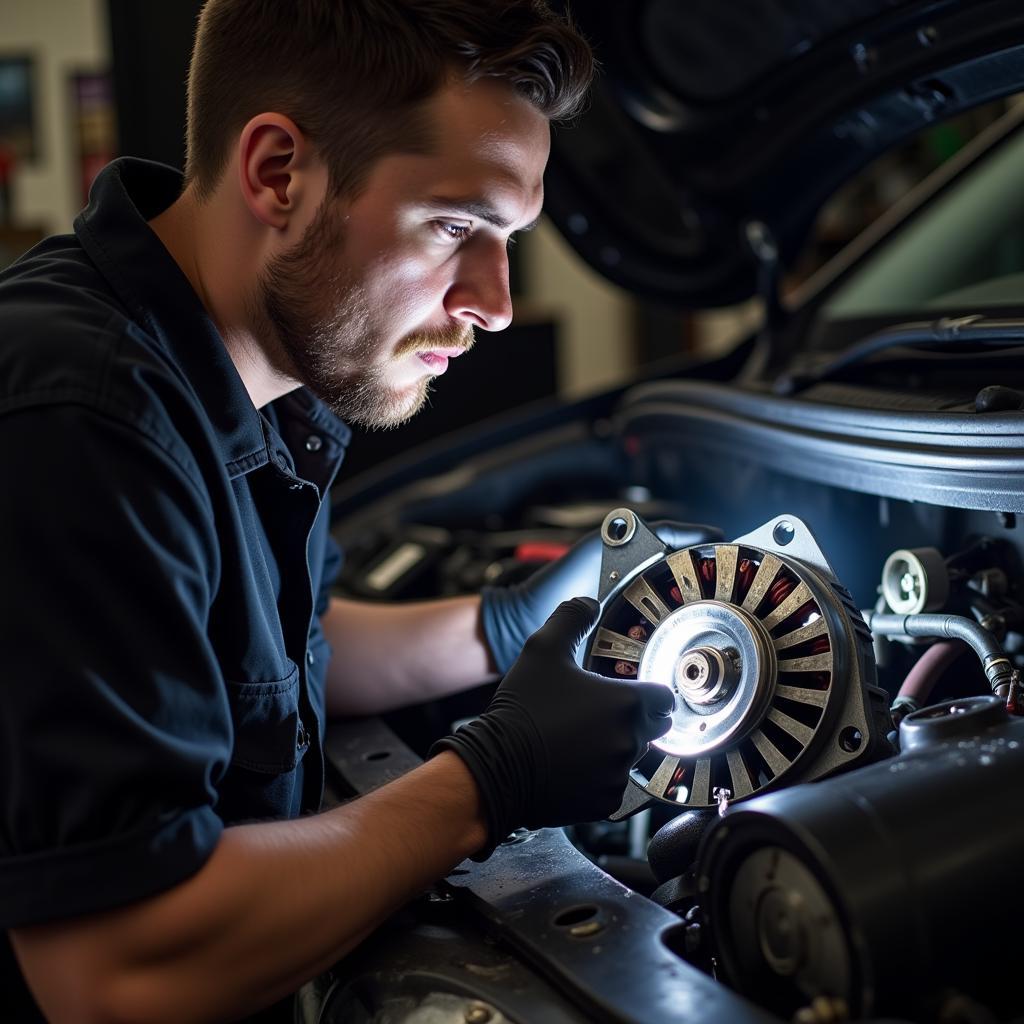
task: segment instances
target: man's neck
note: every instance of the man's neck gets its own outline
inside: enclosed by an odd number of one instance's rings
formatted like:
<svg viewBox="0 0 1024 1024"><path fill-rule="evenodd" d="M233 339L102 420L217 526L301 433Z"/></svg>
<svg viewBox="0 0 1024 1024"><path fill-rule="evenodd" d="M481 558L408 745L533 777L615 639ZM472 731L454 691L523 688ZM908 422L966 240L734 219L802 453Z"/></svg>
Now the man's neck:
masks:
<svg viewBox="0 0 1024 1024"><path fill-rule="evenodd" d="M247 265L245 255L251 249L240 236L240 228L216 202L200 204L187 189L170 207L149 221L149 225L187 278L220 334L230 357L254 405L259 408L294 389L299 385L278 370L251 326L246 299L256 272Z"/></svg>

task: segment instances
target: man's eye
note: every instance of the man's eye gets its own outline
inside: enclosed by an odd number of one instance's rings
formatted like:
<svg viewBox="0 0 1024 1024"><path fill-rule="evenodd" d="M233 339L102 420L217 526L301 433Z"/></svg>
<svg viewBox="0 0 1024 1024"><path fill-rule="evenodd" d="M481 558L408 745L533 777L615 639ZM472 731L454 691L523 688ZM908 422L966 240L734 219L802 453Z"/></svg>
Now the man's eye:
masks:
<svg viewBox="0 0 1024 1024"><path fill-rule="evenodd" d="M435 223L438 230L446 237L453 240L460 241L465 240L471 233L471 228L469 225L450 222L439 221Z"/></svg>

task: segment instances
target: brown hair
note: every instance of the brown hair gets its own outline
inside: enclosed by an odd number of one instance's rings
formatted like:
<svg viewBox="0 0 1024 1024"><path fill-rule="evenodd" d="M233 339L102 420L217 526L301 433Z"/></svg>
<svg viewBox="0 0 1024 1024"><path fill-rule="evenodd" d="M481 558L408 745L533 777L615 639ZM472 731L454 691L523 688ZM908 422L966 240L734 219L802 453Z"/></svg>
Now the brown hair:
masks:
<svg viewBox="0 0 1024 1024"><path fill-rule="evenodd" d="M428 143L420 107L454 72L468 83L488 76L506 81L551 120L565 121L579 112L594 71L589 46L567 20L554 15L543 0L209 0L201 12L189 75L186 180L201 199L209 196L222 175L235 134L256 114L270 110L289 116L321 152L327 165L331 190L336 194L357 192L375 159L391 151L422 151Z"/></svg>

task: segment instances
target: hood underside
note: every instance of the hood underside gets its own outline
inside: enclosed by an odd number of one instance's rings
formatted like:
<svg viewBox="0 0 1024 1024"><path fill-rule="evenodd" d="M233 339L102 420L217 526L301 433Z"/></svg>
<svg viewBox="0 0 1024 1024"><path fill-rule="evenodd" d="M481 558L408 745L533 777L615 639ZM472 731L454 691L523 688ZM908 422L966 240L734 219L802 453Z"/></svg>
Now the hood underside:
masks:
<svg viewBox="0 0 1024 1024"><path fill-rule="evenodd" d="M1015 0L849 0L841 5L823 0L633 0L587 0L572 7L573 18L592 43L602 67L589 108L576 125L556 131L547 180L547 212L581 256L612 281L646 297L689 308L738 302L767 287L778 264L793 261L825 200L868 162L925 126L1024 88L1024 6Z"/></svg>

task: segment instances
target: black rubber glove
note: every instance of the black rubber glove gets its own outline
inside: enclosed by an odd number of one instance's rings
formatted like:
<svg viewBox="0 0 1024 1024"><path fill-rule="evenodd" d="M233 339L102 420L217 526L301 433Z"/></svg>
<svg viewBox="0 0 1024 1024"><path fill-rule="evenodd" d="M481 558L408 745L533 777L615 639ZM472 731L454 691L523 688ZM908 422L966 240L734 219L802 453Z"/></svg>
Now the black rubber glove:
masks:
<svg viewBox="0 0 1024 1024"><path fill-rule="evenodd" d="M483 588L481 610L484 633L499 672L506 672L518 656L529 636L534 633L561 602L577 596L597 597L603 546L599 531L593 531L578 542L562 557L539 570L522 583L504 587ZM722 532L715 527L666 521L650 523L651 530L672 550L722 539Z"/></svg>
<svg viewBox="0 0 1024 1024"><path fill-rule="evenodd" d="M616 681L583 670L574 662L575 649L594 623L599 606L592 598L576 598L561 604L537 633L532 634L484 713L431 747L430 756L447 749L455 751L466 763L479 786L489 834L489 846L473 859L483 859L516 828L557 826L605 818L619 807L631 767L645 751L649 742L669 730L674 700L670 689L660 684Z"/></svg>

